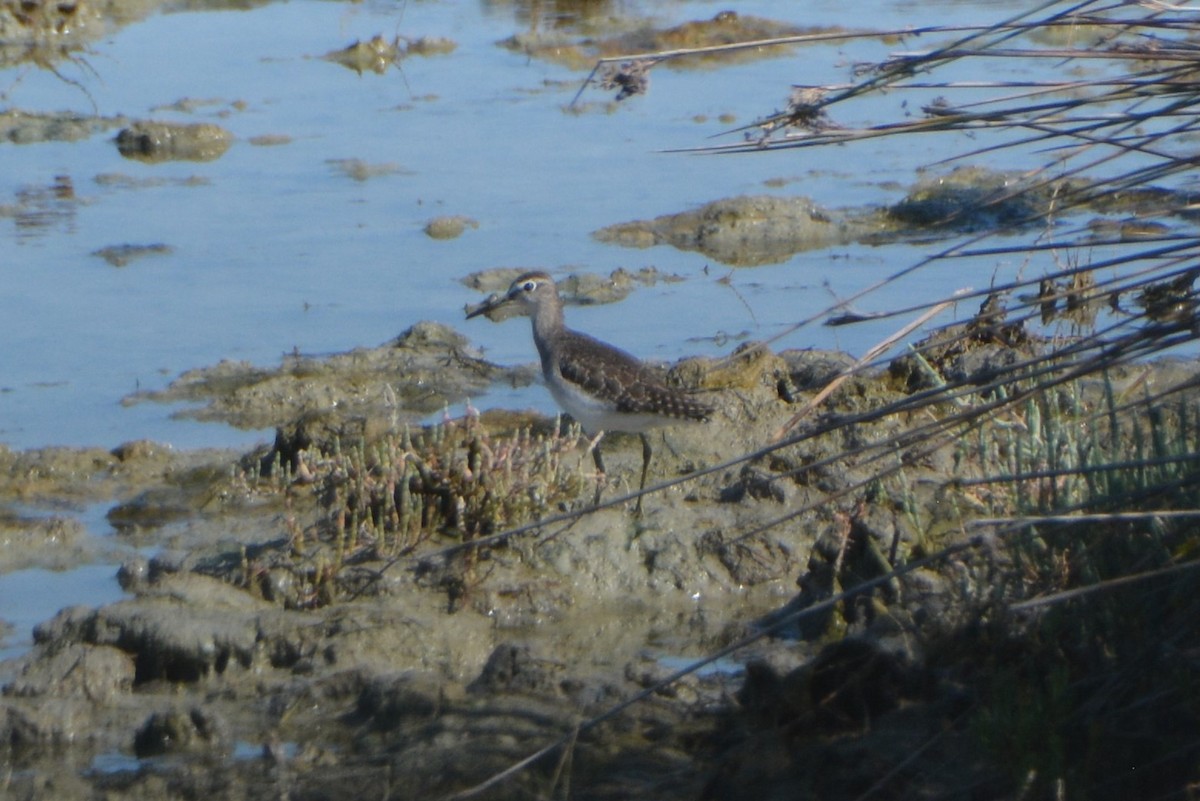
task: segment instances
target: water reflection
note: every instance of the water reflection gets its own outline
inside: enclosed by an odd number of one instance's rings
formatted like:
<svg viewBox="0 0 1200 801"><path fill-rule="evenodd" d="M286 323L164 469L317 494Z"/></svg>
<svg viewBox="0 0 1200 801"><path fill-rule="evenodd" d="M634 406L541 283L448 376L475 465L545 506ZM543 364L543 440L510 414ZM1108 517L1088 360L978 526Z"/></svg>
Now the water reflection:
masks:
<svg viewBox="0 0 1200 801"><path fill-rule="evenodd" d="M17 244L26 244L40 237L55 234L73 234L76 229L75 223L76 211L83 201L76 195L73 177L64 174L55 176L49 185L26 185L17 189L13 204L0 206L0 217L12 218L15 228L15 240Z"/></svg>

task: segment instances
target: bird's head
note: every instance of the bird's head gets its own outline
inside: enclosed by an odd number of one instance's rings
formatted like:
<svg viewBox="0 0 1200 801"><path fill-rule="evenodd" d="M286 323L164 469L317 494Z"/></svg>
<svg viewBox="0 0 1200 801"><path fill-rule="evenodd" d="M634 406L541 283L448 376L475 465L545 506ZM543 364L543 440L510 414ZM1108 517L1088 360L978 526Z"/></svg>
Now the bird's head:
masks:
<svg viewBox="0 0 1200 801"><path fill-rule="evenodd" d="M467 320L484 314L493 320L502 320L514 314L531 315L540 303L557 295L557 291L552 278L543 271L526 272L514 280L504 295L494 295L467 312Z"/></svg>

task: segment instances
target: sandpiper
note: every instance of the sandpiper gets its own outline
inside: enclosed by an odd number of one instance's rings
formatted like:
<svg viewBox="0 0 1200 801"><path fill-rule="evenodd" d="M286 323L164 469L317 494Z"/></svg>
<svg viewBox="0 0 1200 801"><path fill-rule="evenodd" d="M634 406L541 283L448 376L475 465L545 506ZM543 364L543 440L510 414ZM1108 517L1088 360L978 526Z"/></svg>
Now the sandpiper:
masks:
<svg viewBox="0 0 1200 801"><path fill-rule="evenodd" d="M637 432L642 439L643 461L639 491L644 490L652 451L646 431L654 427L682 421L707 421L713 409L664 384L654 371L629 353L565 326L561 299L553 279L545 272L528 272L516 278L504 296L494 296L466 315L469 319L512 304L532 318L533 339L539 354L546 385L560 407L579 423L585 432L598 438L605 431ZM605 473L598 443L592 449L598 472ZM641 496L634 510L640 512Z"/></svg>

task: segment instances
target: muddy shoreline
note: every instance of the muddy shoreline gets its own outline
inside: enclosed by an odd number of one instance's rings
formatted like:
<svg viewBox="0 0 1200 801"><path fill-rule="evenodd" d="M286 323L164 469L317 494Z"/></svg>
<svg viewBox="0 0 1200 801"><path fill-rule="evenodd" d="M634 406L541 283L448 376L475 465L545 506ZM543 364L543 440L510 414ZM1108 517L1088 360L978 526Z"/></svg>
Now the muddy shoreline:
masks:
<svg viewBox="0 0 1200 801"><path fill-rule="evenodd" d="M933 671L914 635L950 631L967 612L961 571L987 573L974 559L915 571L837 610L790 623L703 670L661 686L682 664L711 655L844 587L879 575L929 549L895 497L843 496L862 469L838 460L846 435L815 436L746 464L710 471L729 457L770 441L804 403L852 361L843 354L745 347L725 361L688 360L669 374L718 406L715 423L668 430L651 481L693 477L648 497L640 519L625 502L571 520L564 513L588 506L595 477L584 440L554 433L552 421L502 412L445 422L425 447L382 399L397 383L425 388L416 405L485 381L528 380L528 371L487 364L451 330L422 323L382 347L264 370L222 365L182 377L172 391L210 399L205 414L281 423L275 444L249 453L181 453L147 441L115 448L0 452L0 489L5 504L76 504L111 498L116 539L159 548L157 556L126 556L118 574L128 598L99 608L71 607L38 626L32 651L5 666L1 716L11 798L91 798L108 791L147 799L206 795L350 798L387 786L391 798L438 798L474 785L565 736L571 740L483 797L523 797L569 781L581 797L748 798L795 785L810 760L870 751L879 765L832 773L831 785L849 789L911 754L921 733L951 724L963 691ZM444 516L444 486L426 496L420 519L434 519L440 533L390 541L383 521L358 520L361 539L347 540L348 474L381 475L348 451L403 440L409 459L483 446L495 452L527 442L554 454L558 494L510 513L560 520L484 547L460 547L495 532ZM9 568L89 562L98 555L67 517L36 520L7 515ZM824 419L880 406L921 388L899 363L844 382L824 404ZM1012 786L965 736L933 748L926 758L961 765L938 785L978 784L1001 796ZM922 513L952 528L959 515L940 494L957 473L949 453L933 453L911 469ZM641 456L635 439L607 438L608 499L627 491ZM812 718L807 711L824 677L850 673L857 688ZM814 729L790 757L778 752L780 716L809 720ZM855 429L856 438L882 438L904 429L903 420L885 417ZM974 348L945 357L963 369L992 369ZM597 723L593 720L641 693L646 697ZM1013 347L987 346L993 360ZM1172 362L1163 375L1193 368Z"/></svg>
<svg viewBox="0 0 1200 801"><path fill-rule="evenodd" d="M922 792L974 786L986 798L1010 796L1016 778L971 732L976 694L965 676L993 658L994 638L1015 638L1023 623L995 613L996 587L1009 586L1012 554L973 530L970 521L1009 502L957 485L962 475L997 475L1012 428L1030 431L1023 413L990 421L999 464L936 422L1020 389L1019 365L1053 357L1053 344L1004 314L1000 297L986 298L974 320L946 327L886 365L859 371L848 354L742 345L723 359L693 358L662 367L665 380L700 396L715 409L711 423L671 427L658 437L643 515L628 498L642 455L634 436L605 436L606 477L595 474L587 438L564 422L514 410L474 411L423 429L415 422L496 386L533 383L535 365L494 365L452 327L421 321L383 345L322 357L289 354L274 368L228 362L186 372L163 390L130 395L125 403L192 403L181 415L278 432L273 443L248 452L182 451L144 440L105 449L0 450L3 571L117 560L125 599L101 607L68 607L36 627L33 650L0 666L0 730L16 798L91 798L107 793L151 799L187 796L353 798L385 786L391 798L448 798L541 754L483 796L521 798L571 787L579 798L755 798L813 787L814 766L845 765L819 774L820 797L850 798L909 762L919 767ZM1195 363L1167 359L1144 366L1117 366L1038 402L1070 416L1150 386L1177 386L1193 398ZM571 302L607 302L664 277L653 272L563 281ZM69 515L30 512L108 502L112 542L97 542ZM1066 305L1077 316L1090 307L1150 304L1150 288L1133 298L1092 293ZM481 292L505 284L498 270L466 279ZM1186 318L1164 313L1160 325L1186 325Z"/></svg>
<svg viewBox="0 0 1200 801"><path fill-rule="evenodd" d="M221 792L253 795L262 789L266 764L275 785L351 798L388 770L398 777L394 797L431 797L485 779L579 721L647 688L679 666L743 637L760 618L786 603L830 517L814 513L773 535L737 537L818 488L769 484L756 466L724 471L651 495L639 520L625 503L485 549L437 556L455 537L433 538L397 558L383 560L368 547L344 562L327 599L310 579L329 554L328 515L318 485L292 471L269 470L338 439L374 441L398 424L393 412L363 401L398 383L449 393L483 380L528 380L527 369L504 370L469 354L460 335L422 323L383 347L253 374L255 381L232 379L230 364L181 378L177 385L215 397L208 413L255 406L254 425L290 418L273 447L250 453L179 453L151 442L132 443L114 450L60 449L0 454L4 503L68 504L114 498L109 517L120 540L162 547L157 557L126 557L119 573L129 598L100 608L69 608L37 627L35 649L5 668L4 735L18 797L83 797L107 789L160 798L213 779L208 771L221 764ZM838 354L755 352L718 366L696 361L675 370L706 382L725 422L668 432L651 480L683 476L752 447L795 410L778 390L784 374L793 392L827 379L847 361ZM593 772L631 790L646 761L691 779L675 783L670 797L695 797L703 782L679 744L709 728L742 684L740 662L678 682L601 727L574 758L577 782ZM22 564L63 564L69 516L41 522L14 516L6 524L24 538ZM607 441L612 496L626 491L641 456L635 439L612 436ZM759 661L785 674L817 653L816 643L782 640L754 645ZM594 481L585 447L571 443L563 462L582 477L574 499L560 499L547 514L585 505ZM552 421L489 413L471 425L546 430ZM301 383L326 406L321 415L294 406ZM65 756L80 769L71 777L43 772ZM126 768L106 771L89 767L119 754ZM430 387L423 364L437 365L441 387ZM80 546L73 556L84 563L95 554ZM844 391L847 401L867 388L866 382ZM516 784L545 779L540 769ZM647 752L647 737L666 740Z"/></svg>

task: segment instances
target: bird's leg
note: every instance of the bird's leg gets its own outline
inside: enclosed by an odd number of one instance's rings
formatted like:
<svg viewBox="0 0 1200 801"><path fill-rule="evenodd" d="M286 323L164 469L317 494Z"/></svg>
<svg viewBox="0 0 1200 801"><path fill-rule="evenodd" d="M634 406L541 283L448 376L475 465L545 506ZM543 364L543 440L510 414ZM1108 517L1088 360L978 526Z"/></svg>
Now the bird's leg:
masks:
<svg viewBox="0 0 1200 801"><path fill-rule="evenodd" d="M604 432L600 431L594 438L589 441L589 446L597 472L597 480L595 496L593 501L594 505L598 505L600 501L602 489L606 474L599 444Z"/></svg>
<svg viewBox="0 0 1200 801"><path fill-rule="evenodd" d="M646 483L649 465L652 455L652 450L648 436L645 432L640 432L640 437L642 442L643 462L639 489L639 493L644 492ZM635 515L641 514L643 496L639 494L634 511Z"/></svg>

